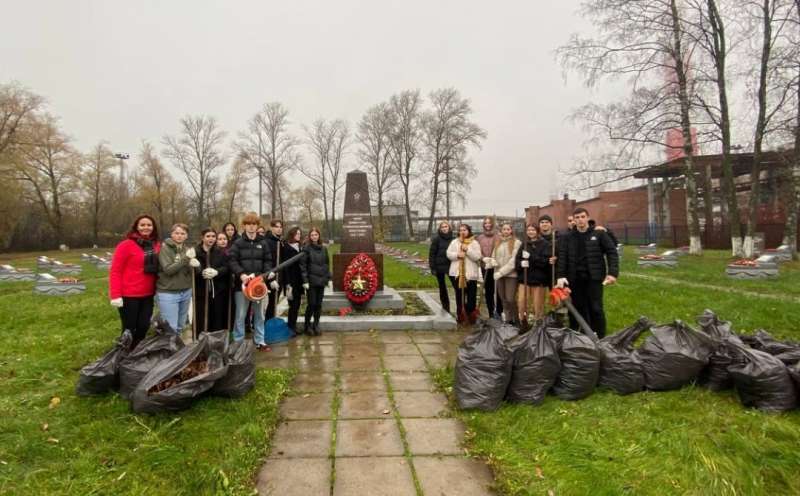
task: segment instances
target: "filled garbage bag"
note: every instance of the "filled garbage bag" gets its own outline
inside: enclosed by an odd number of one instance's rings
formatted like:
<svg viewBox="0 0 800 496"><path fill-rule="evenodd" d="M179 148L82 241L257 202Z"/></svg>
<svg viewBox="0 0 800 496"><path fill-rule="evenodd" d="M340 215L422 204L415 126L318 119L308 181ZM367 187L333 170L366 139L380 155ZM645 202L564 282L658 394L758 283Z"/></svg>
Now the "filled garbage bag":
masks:
<svg viewBox="0 0 800 496"><path fill-rule="evenodd" d="M728 370L733 361L732 354L732 346L743 346L742 341L732 331L731 323L727 321L721 321L713 311L707 309L697 319L698 325L712 340L712 352L709 358L709 363L702 371L697 382L712 391L720 391L733 388L733 381Z"/></svg>
<svg viewBox="0 0 800 496"><path fill-rule="evenodd" d="M223 330L210 333L202 333L197 341L185 347L169 358L163 360L143 378L131 396L131 407L135 413L152 413L183 410L190 407L194 399L212 388L217 380L225 376L228 368L225 364L228 342L227 338L228 330Z"/></svg>
<svg viewBox="0 0 800 496"><path fill-rule="evenodd" d="M776 339L766 331L762 330L758 330L752 335L741 335L740 337L745 343L753 348L770 354L778 358L787 365L791 365L800 362L800 343L789 341L782 341Z"/></svg>
<svg viewBox="0 0 800 496"><path fill-rule="evenodd" d="M104 394L119 387L119 364L123 357L127 354L132 343L132 335L129 330L125 330L121 336L117 339L114 346L105 354L97 360L83 367L80 371L79 378L76 388L76 394L80 396L86 396Z"/></svg>
<svg viewBox="0 0 800 496"><path fill-rule="evenodd" d="M551 339L544 325L539 325L525 334L521 335L509 342L509 345L513 351L513 364L511 376L506 395L507 401L536 405L540 404L544 399L548 390L552 387L555 382L561 367L557 348Z"/></svg>
<svg viewBox="0 0 800 496"><path fill-rule="evenodd" d="M230 345L225 360L227 367L227 373L215 383L211 391L212 394L229 397L241 397L248 393L255 385L256 366L254 353L255 346L252 340L241 340Z"/></svg>
<svg viewBox="0 0 800 496"><path fill-rule="evenodd" d="M651 333L637 352L641 360L645 376L645 388L652 390L668 390L677 389L695 380L708 362L712 349L712 341L707 335L697 332L679 319L668 325L655 326L650 329Z"/></svg>
<svg viewBox="0 0 800 496"><path fill-rule="evenodd" d="M119 364L120 382L120 395L128 399L142 379L157 365L165 359L170 357L185 346L180 336L172 331L167 323L159 323L154 328L155 334L144 339Z"/></svg>
<svg viewBox="0 0 800 496"><path fill-rule="evenodd" d="M578 400L589 396L593 391L598 381L601 361L601 356L595 341L581 332L575 331L564 327L558 350L558 355L561 367L553 387L553 392L560 398L564 400Z"/></svg>
<svg viewBox="0 0 800 496"><path fill-rule="evenodd" d="M734 363L730 366L729 370L741 402L745 407L753 407L766 411L786 411L797 407L797 393L791 375L785 364L775 357L766 352L743 346L734 348Z"/></svg>
<svg viewBox="0 0 800 496"><path fill-rule="evenodd" d="M640 335L648 330L654 324L645 317L641 317L634 324L614 334L601 339L598 344L601 360L598 384L613 391L618 394L624 395L644 390L645 378L641 360L633 345Z"/></svg>
<svg viewBox="0 0 800 496"><path fill-rule="evenodd" d="M505 336L512 333L513 326L484 327L481 332L474 333L467 336L459 347L455 368L454 390L458 406L463 409L476 409L484 411L492 411L499 407L505 395L511 376L513 353L507 345Z"/></svg>

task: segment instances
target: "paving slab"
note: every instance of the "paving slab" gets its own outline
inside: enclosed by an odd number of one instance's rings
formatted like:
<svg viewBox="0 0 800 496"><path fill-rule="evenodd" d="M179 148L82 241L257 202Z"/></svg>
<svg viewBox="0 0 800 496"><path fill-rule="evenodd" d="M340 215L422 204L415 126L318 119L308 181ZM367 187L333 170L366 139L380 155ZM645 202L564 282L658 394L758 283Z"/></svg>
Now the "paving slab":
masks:
<svg viewBox="0 0 800 496"><path fill-rule="evenodd" d="M385 458L337 458L335 462L336 476L333 493L334 496L415 496L416 492L409 464L404 457L387 457Z"/></svg>
<svg viewBox="0 0 800 496"><path fill-rule="evenodd" d="M269 352L265 352L261 354L268 356L272 358L290 358L297 349L295 346L291 348L285 345L269 345L273 349Z"/></svg>
<svg viewBox="0 0 800 496"><path fill-rule="evenodd" d="M316 421L296 420L281 423L275 433L269 458L327 458L329 454L332 435L332 421Z"/></svg>
<svg viewBox="0 0 800 496"><path fill-rule="evenodd" d="M419 352L424 355L442 355L446 354L452 350L453 346L448 344L432 343L420 343L416 345L419 349Z"/></svg>
<svg viewBox="0 0 800 496"><path fill-rule="evenodd" d="M447 410L447 402L445 397L441 393L423 392L399 391L394 393L394 400L401 417L437 417Z"/></svg>
<svg viewBox="0 0 800 496"><path fill-rule="evenodd" d="M456 355L450 354L445 355L429 355L425 357L430 367L435 368L439 368L455 364Z"/></svg>
<svg viewBox="0 0 800 496"><path fill-rule="evenodd" d="M376 341L372 337L377 333L361 332L353 332L355 333L342 334L342 340L343 344L366 343L372 343Z"/></svg>
<svg viewBox="0 0 800 496"><path fill-rule="evenodd" d="M325 335L314 337L307 336L305 339L307 343L330 344L336 344L338 341L338 337L337 333L332 335Z"/></svg>
<svg viewBox="0 0 800 496"><path fill-rule="evenodd" d="M412 455L456 455L463 454L462 444L465 427L460 421L453 419L406 418L401 421L406 431L406 438Z"/></svg>
<svg viewBox="0 0 800 496"><path fill-rule="evenodd" d="M292 389L297 392L305 393L310 392L333 392L335 389L335 375L323 373L301 373L296 375L292 383Z"/></svg>
<svg viewBox="0 0 800 496"><path fill-rule="evenodd" d="M409 334L415 343L441 343L445 338L445 332L427 331L411 331Z"/></svg>
<svg viewBox="0 0 800 496"><path fill-rule="evenodd" d="M405 344L412 343L411 338L409 335L402 331L391 331L387 332L381 333L381 341L388 344L391 343L398 343Z"/></svg>
<svg viewBox="0 0 800 496"><path fill-rule="evenodd" d="M307 357L305 358L299 358L296 363L296 365L300 372L317 373L332 373L336 371L338 367L338 359L331 357Z"/></svg>
<svg viewBox="0 0 800 496"><path fill-rule="evenodd" d="M343 392L364 391L386 391L385 382L383 376L380 372L356 371L350 371L348 372L342 372L340 376L341 380L341 388Z"/></svg>
<svg viewBox="0 0 800 496"><path fill-rule="evenodd" d="M368 356L378 356L383 349L385 345L375 342L366 342L362 343L344 343L342 350L342 356L345 357Z"/></svg>
<svg viewBox="0 0 800 496"><path fill-rule="evenodd" d="M384 356L384 364L385 368L391 371L427 371L427 366L421 355L414 356Z"/></svg>
<svg viewBox="0 0 800 496"><path fill-rule="evenodd" d="M357 370L374 371L382 369L379 356L365 356L342 356L341 359L340 369L343 371L352 371Z"/></svg>
<svg viewBox="0 0 800 496"><path fill-rule="evenodd" d="M334 344L318 344L314 343L306 347L299 348L294 352L297 356L306 358L315 357L336 357L338 354L338 346Z"/></svg>
<svg viewBox="0 0 800 496"><path fill-rule="evenodd" d="M327 459L296 459L276 459L268 460L259 473L256 486L259 495L268 496L293 496L326 495L330 493L331 461Z"/></svg>
<svg viewBox="0 0 800 496"><path fill-rule="evenodd" d="M386 392L380 391L362 391L358 392L346 393L341 395L341 405L338 418L343 419L370 418L391 418L391 406Z"/></svg>
<svg viewBox="0 0 800 496"><path fill-rule="evenodd" d="M258 368L269 369L273 369L282 368L284 369L291 368L292 364L292 360L288 358L276 358L265 356L268 353L262 353L256 352L255 363Z"/></svg>
<svg viewBox="0 0 800 496"><path fill-rule="evenodd" d="M496 494L491 490L493 483L492 472L487 465L477 460L461 457L414 457L413 461L416 473L425 495L444 496L491 496Z"/></svg>
<svg viewBox="0 0 800 496"><path fill-rule="evenodd" d="M424 372L418 372L414 371L410 372L398 372L400 371L390 373L390 382L394 391L431 391L434 387L432 382L428 373Z"/></svg>
<svg viewBox="0 0 800 496"><path fill-rule="evenodd" d="M333 397L333 393L315 393L313 394L306 394L299 396L286 397L280 405L280 413L283 418L290 419L327 419L331 417L331 404Z"/></svg>
<svg viewBox="0 0 800 496"><path fill-rule="evenodd" d="M404 450L397 424L394 419L382 419L380 420L341 420L337 422L336 449L337 464L339 457L394 456L401 456Z"/></svg>
<svg viewBox="0 0 800 496"><path fill-rule="evenodd" d="M420 353L416 345L414 344L404 344L398 343L396 344L386 344L384 351L385 355L419 355Z"/></svg>

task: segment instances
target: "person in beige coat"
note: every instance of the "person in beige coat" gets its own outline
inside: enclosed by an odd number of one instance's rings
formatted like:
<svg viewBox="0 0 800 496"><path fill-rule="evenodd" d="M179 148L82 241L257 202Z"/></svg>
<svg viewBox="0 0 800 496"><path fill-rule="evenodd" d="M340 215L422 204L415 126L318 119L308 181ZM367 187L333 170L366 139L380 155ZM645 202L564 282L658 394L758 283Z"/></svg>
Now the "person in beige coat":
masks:
<svg viewBox="0 0 800 496"><path fill-rule="evenodd" d="M517 281L517 276L515 268L515 259L521 243L514 235L512 225L504 222L501 227L500 235L495 244L490 262L493 268L493 276L496 283L497 292L502 302L506 322L512 323L517 321L516 299Z"/></svg>
<svg viewBox="0 0 800 496"><path fill-rule="evenodd" d="M479 311L476 304L477 288L477 282L481 277L479 264L482 259L482 253L479 245L473 236L471 226L464 224L460 224L458 233L458 237L451 242L447 250L447 257L451 262L449 276L454 287L457 307L457 322L462 323L468 321L473 324L477 320Z"/></svg>

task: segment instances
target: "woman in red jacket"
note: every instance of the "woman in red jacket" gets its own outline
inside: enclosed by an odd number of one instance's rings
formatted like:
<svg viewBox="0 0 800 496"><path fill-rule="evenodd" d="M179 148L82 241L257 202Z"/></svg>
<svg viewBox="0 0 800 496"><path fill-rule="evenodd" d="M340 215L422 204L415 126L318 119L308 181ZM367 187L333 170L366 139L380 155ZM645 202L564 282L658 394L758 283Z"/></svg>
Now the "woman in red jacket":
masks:
<svg viewBox="0 0 800 496"><path fill-rule="evenodd" d="M157 276L159 267L158 256L160 245L157 227L153 218L148 215L140 215L134 222L125 240L118 244L113 255L109 278L109 295L111 305L119 310L123 330L128 329L133 333L133 348L144 338L148 330L153 310Z"/></svg>

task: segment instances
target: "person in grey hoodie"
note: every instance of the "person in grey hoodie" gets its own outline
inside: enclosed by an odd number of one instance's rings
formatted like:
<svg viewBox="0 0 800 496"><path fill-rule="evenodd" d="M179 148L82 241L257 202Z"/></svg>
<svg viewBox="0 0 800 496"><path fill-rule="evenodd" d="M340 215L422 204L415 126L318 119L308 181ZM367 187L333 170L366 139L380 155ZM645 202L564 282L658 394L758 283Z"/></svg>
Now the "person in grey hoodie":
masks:
<svg viewBox="0 0 800 496"><path fill-rule="evenodd" d="M156 295L160 314L175 332L180 334L187 321L190 302L192 295L192 279L194 269L201 265L197 259L195 249L187 244L188 228L185 224L179 223L172 226L170 237L162 245L159 254L159 272L156 287L157 291Z"/></svg>

